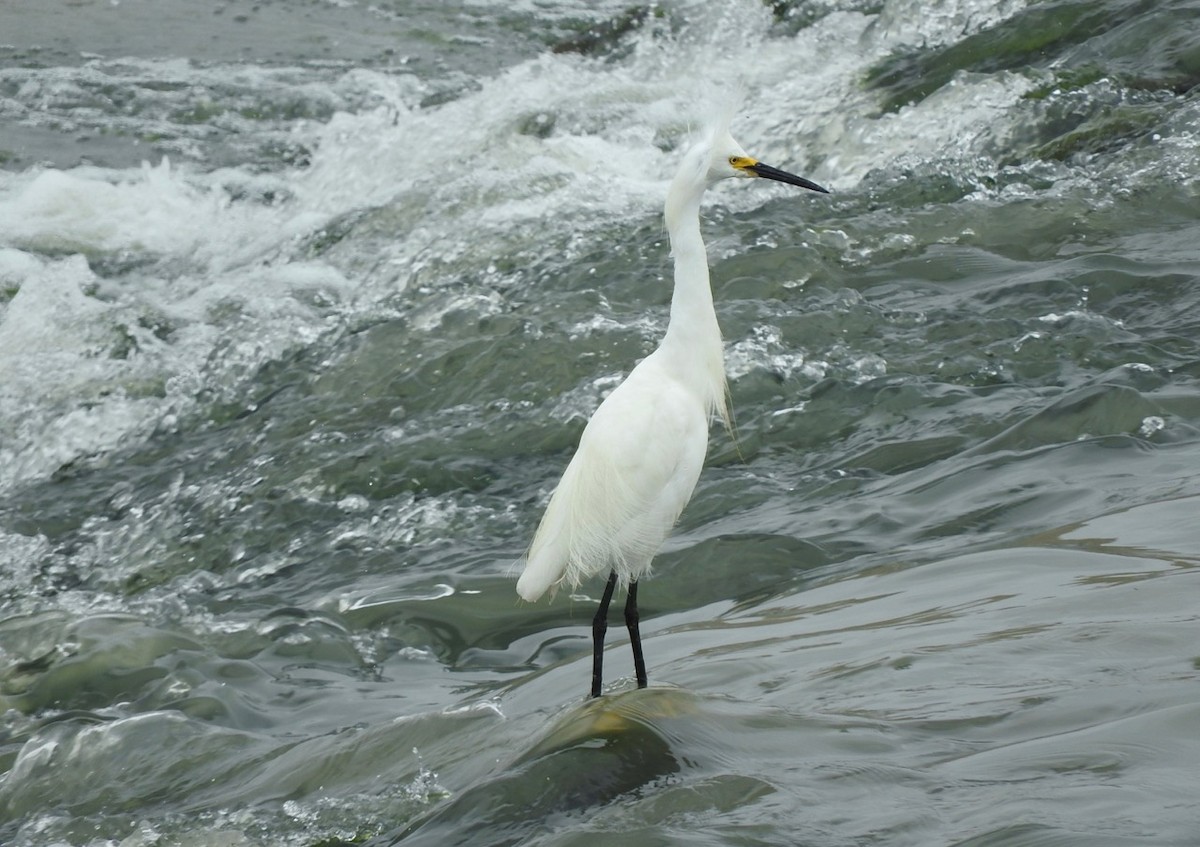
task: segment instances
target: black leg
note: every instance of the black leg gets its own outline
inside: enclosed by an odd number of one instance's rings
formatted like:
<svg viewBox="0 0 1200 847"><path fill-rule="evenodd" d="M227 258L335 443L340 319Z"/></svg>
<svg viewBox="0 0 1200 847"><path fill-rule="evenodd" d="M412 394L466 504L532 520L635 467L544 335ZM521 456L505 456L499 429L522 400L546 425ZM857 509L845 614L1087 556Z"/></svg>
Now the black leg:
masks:
<svg viewBox="0 0 1200 847"><path fill-rule="evenodd" d="M648 683L641 642L639 626L639 616L637 606L637 581L632 581L629 585L625 610L625 620L630 636L638 688L646 688Z"/></svg>
<svg viewBox="0 0 1200 847"><path fill-rule="evenodd" d="M608 580L598 609L592 623L594 646L591 697L596 698L601 695L604 640L607 627L607 616L616 584L617 576L614 570Z"/></svg>

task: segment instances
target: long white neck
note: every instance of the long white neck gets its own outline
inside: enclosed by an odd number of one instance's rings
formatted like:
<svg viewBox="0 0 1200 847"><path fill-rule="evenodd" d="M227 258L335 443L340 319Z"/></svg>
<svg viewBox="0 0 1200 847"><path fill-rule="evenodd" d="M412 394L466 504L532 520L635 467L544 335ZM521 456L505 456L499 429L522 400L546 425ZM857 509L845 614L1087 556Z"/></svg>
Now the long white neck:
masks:
<svg viewBox="0 0 1200 847"><path fill-rule="evenodd" d="M706 185L705 173L688 156L673 182L667 196L665 215L674 261L674 288L668 327L660 348L676 367L680 379L695 389L711 410L719 414L726 425L730 426L721 334L714 308L706 249L700 233L699 208Z"/></svg>

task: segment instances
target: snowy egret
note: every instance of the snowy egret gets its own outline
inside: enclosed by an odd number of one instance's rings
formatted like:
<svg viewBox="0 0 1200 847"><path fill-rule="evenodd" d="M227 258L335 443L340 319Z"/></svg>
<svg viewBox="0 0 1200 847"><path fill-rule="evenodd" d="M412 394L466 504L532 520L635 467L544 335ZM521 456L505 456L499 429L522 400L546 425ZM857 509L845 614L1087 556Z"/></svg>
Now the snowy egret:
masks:
<svg viewBox="0 0 1200 847"><path fill-rule="evenodd" d="M609 571L609 577L592 624L594 645L591 696L601 694L603 648L609 607L617 584L627 587L625 619L630 635L638 688L646 687L647 679L638 624L637 581L648 572L653 558L692 495L706 455L709 425L715 414L730 428L721 334L713 304L706 249L700 233L699 209L704 190L722 178L767 178L827 194L827 190L813 182L762 163L747 154L721 123L687 151L666 195L665 218L674 260L674 286L668 326L662 341L601 404L586 426L577 448L549 502L526 556L516 592L526 601L535 601L551 588L564 584L575 587L584 579Z"/></svg>

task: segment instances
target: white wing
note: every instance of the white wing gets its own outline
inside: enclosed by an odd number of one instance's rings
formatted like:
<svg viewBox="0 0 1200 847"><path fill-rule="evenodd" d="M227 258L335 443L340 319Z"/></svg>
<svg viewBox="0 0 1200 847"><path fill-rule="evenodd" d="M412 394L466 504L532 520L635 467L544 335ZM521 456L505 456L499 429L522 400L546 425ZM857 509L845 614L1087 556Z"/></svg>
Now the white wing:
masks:
<svg viewBox="0 0 1200 847"><path fill-rule="evenodd" d="M553 585L564 582L574 586L585 578L613 568L624 583L643 575L694 490L707 450L709 414L705 402L662 370L653 355L642 361L622 384L601 404L585 429L578 448L555 491L531 545L517 591L525 600L535 600Z"/></svg>

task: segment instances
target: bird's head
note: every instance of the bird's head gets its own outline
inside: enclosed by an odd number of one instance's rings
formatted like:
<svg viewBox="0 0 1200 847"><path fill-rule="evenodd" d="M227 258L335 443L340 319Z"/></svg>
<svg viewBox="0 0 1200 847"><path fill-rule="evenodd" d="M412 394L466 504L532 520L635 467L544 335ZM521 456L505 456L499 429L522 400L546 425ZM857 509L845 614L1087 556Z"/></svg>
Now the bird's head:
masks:
<svg viewBox="0 0 1200 847"><path fill-rule="evenodd" d="M765 164L750 156L724 129L718 129L713 135L708 147L708 165L706 179L709 184L728 178L763 178L778 181L823 193L829 193L826 189L812 181Z"/></svg>

